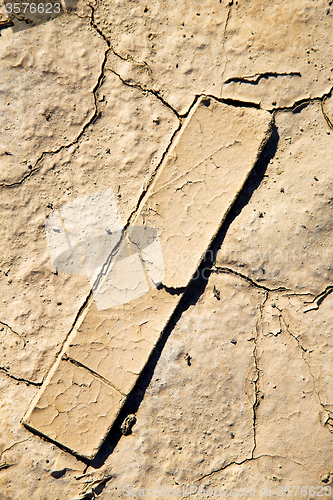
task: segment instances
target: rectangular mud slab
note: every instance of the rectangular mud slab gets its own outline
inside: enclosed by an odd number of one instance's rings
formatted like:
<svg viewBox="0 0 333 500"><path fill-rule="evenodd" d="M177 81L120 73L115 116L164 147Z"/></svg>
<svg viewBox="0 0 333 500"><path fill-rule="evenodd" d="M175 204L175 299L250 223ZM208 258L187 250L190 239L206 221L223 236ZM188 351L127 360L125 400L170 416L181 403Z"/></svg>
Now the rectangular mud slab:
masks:
<svg viewBox="0 0 333 500"><path fill-rule="evenodd" d="M95 392L101 390L91 383L89 391L79 393L75 404L64 406L66 424L59 433L54 401L62 397L62 386L58 384L59 374L57 370L45 381L40 397L33 401L24 422L33 428L79 454L90 458L94 456L142 370L181 297L181 293L172 295L162 287L158 289L154 287L154 276L164 275L163 286L175 288L186 287L252 169L264 145L270 136L272 119L270 114L262 110L229 106L210 98L201 98L188 117L177 140L165 159L139 210L134 226L156 229L163 256L164 270L162 274L160 255L156 248L148 255L141 251L141 260L132 255L116 262L114 274L110 273L101 283L95 294L95 301L87 309L83 320L67 341L62 353L87 368L81 368L91 380L95 377L94 373L103 378L107 389L96 398ZM82 435L72 431L80 418L81 398L90 399L94 409L88 422L93 438L90 442L90 429L86 429ZM106 309L107 303L115 304L110 290L119 290L119 280L116 287L112 280L127 274L131 275L124 283L122 292L131 291L126 296L135 297L135 290L141 290L132 301ZM135 246L135 233L131 234L128 243L129 248ZM105 418L105 405L109 405L108 414ZM137 285L131 281L133 276L137 277ZM153 261L155 257L157 261L155 270ZM99 412L99 403L104 410Z"/></svg>

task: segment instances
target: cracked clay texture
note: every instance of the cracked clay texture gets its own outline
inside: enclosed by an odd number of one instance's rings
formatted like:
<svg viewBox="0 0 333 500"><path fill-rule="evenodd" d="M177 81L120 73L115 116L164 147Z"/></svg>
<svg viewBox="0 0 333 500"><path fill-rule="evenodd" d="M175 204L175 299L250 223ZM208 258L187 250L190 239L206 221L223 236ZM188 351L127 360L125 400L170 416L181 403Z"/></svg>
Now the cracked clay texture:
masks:
<svg viewBox="0 0 333 500"><path fill-rule="evenodd" d="M0 280L1 296L0 339L0 500L116 500L126 498L166 498L197 499L205 497L226 498L245 498L275 498L333 498L332 288L333 120L333 3L328 0L184 0L180 2L128 0L67 3L62 15L32 27L18 14L13 32L3 4L0 19ZM120 429L124 420L132 423L125 436ZM68 239L58 251L62 227ZM100 240L107 260L101 264ZM93 202L98 209L87 218Z"/></svg>

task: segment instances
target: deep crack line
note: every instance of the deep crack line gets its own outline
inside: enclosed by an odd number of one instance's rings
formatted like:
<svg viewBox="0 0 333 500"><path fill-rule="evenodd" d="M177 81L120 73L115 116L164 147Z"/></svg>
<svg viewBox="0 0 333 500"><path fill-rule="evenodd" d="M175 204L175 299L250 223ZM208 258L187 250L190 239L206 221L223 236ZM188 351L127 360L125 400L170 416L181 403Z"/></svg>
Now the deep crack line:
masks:
<svg viewBox="0 0 333 500"><path fill-rule="evenodd" d="M249 277L228 267L222 267L214 265L212 269L212 273L219 274L231 274L239 277L248 282L250 285L263 290L270 292L289 291L284 287L280 287L272 289L269 288L256 282Z"/></svg>
<svg viewBox="0 0 333 500"><path fill-rule="evenodd" d="M325 290L316 296L313 300L309 302L305 302L306 305L303 312L306 313L313 311L318 310L321 304L327 296L331 294L333 291L333 286L329 285ZM312 307L306 308L308 306L312 304L317 304Z"/></svg>
<svg viewBox="0 0 333 500"><path fill-rule="evenodd" d="M209 96L227 104L243 106L256 107L256 108L265 110L270 113L274 116L277 112L286 111L290 111L293 113L297 113L299 109L313 102L319 102L321 106L321 110L324 118L330 128L333 130L333 121L329 117L325 111L323 103L332 96L333 88L332 86L328 92L316 97L306 97L296 101L290 106L281 106L270 109L262 108L260 104L248 101L243 101L240 99L235 99L219 97L213 95Z"/></svg>
<svg viewBox="0 0 333 500"><path fill-rule="evenodd" d="M22 382L26 384L27 386L32 385L37 387L41 387L42 383L43 382L34 382L30 380L15 376L10 373L7 368L3 367L0 367L0 371L10 378L18 382Z"/></svg>
<svg viewBox="0 0 333 500"><path fill-rule="evenodd" d="M160 289L164 289L168 294L173 295L177 295L181 296L186 290L186 287L177 287L179 288L172 287L168 287L162 283L155 288Z"/></svg>
<svg viewBox="0 0 333 500"><path fill-rule="evenodd" d="M0 454L0 458L2 458L2 455L6 452L10 450L17 445L30 440L33 438L31 437L29 437L22 440L15 442L7 448L3 449Z"/></svg>
<svg viewBox="0 0 333 500"><path fill-rule="evenodd" d="M105 69L111 72L118 77L123 84L129 87L138 89L142 91L143 93L148 94L146 93L151 94L155 96L158 100L162 102L162 104L172 111L177 117L180 122L181 122L184 117L184 115L180 115L175 108L174 108L166 101L164 99L157 90L144 88L140 84L136 83L130 83L123 79L120 74L116 72L116 71L109 67ZM188 113L187 111L186 116Z"/></svg>

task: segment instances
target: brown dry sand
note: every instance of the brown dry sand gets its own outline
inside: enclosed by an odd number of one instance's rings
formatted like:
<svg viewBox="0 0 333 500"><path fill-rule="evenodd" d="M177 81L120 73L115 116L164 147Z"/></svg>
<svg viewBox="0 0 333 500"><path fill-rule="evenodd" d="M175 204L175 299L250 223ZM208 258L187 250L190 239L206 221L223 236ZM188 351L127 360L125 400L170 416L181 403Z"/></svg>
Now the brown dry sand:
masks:
<svg viewBox="0 0 333 500"><path fill-rule="evenodd" d="M333 243L333 2L325 0L152 0L73 0L50 4L60 15L31 14L32 2L28 3L29 19L21 11L25 3L2 4L0 24L0 214L0 500L114 500L130 498L167 498L302 499L333 498Z"/></svg>

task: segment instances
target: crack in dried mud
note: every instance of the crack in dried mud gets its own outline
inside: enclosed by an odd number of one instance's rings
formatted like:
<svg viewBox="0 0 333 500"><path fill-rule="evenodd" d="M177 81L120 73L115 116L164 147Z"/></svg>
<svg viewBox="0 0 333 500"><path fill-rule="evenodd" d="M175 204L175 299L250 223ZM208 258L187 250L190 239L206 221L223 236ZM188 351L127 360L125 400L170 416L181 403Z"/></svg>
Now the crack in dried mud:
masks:
<svg viewBox="0 0 333 500"><path fill-rule="evenodd" d="M253 85L257 85L261 79L276 78L281 77L294 76L301 77L301 73L299 72L280 72L282 73L274 72L265 72L263 73L258 73L258 74L241 77L231 77L224 81L224 84L235 83L243 83Z"/></svg>
<svg viewBox="0 0 333 500"><path fill-rule="evenodd" d="M308 305L316 303L316 305L307 309L304 309L303 313L306 313L312 311L318 310L321 304L325 299L325 298L333 292L333 286L329 284L324 291L319 293L313 300L309 302L304 302Z"/></svg>
<svg viewBox="0 0 333 500"><path fill-rule="evenodd" d="M0 463L0 471L3 470L4 470L12 466L16 465L16 463L12 463L2 462L4 463Z"/></svg>
<svg viewBox="0 0 333 500"><path fill-rule="evenodd" d="M72 358L66 354L63 354L61 358L62 360L67 361L71 363L76 366L83 368L96 378L100 380L104 383L108 385L121 394L125 397L127 395L120 391L120 389L116 387L109 381L87 366L80 362Z"/></svg>
<svg viewBox="0 0 333 500"><path fill-rule="evenodd" d="M0 454L0 458L1 458L3 454L11 449L17 445L30 440L33 438L29 437L22 440L15 442L7 448L3 449Z"/></svg>
<svg viewBox="0 0 333 500"><path fill-rule="evenodd" d="M267 291L263 303L259 304L260 312L260 317L256 325L256 331L254 339L253 357L255 369L256 376L253 381L254 387L254 400L252 408L253 416L253 448L251 452L251 458L253 459L257 444L257 438L256 434L257 428L257 409L260 403L260 399L259 397L260 393L259 386L260 371L259 364L259 360L257 354L257 345L259 333L258 329L259 325L262 321L263 311L263 307L268 298L268 293Z"/></svg>
<svg viewBox="0 0 333 500"><path fill-rule="evenodd" d="M259 104L254 102L248 101L243 101L239 99L229 98L224 98L216 96L212 94L208 94L204 93L202 94L198 94L194 97L197 99L201 97L211 98L221 103L222 103L235 107L252 108L257 109L261 109ZM186 114L181 116L187 116L189 112L186 112Z"/></svg>
<svg viewBox="0 0 333 500"><path fill-rule="evenodd" d="M10 378L18 382L22 382L29 386L30 385L37 386L35 387L40 387L42 384L42 382L35 382L24 378L13 376L15 375L10 374L10 373L7 368L3 367L0 366L0 371Z"/></svg>
<svg viewBox="0 0 333 500"><path fill-rule="evenodd" d="M223 32L223 40L222 51L225 52L225 51L226 35L227 27L231 16L231 12L233 4L233 0L231 0L228 4L228 10L226 19ZM226 60L222 73L221 78L220 97L222 96L222 93L224 81L223 80L227 65L229 61L227 57L226 56Z"/></svg>
<svg viewBox="0 0 333 500"><path fill-rule="evenodd" d="M247 281L250 285L263 290L270 292L286 291L288 290L284 287L280 287L271 289L264 285L262 285L256 282L249 277L243 274L228 267L223 267L214 265L212 269L212 273L221 274L231 274L239 277Z"/></svg>
<svg viewBox="0 0 333 500"><path fill-rule="evenodd" d="M122 408L112 429L119 429L117 427L124 417L128 407L131 407L131 413L135 413L139 408L145 392L142 387L146 388L153 375L154 369L169 336L175 327L182 315L191 305L195 305L204 292L215 261L217 252L221 245L228 229L233 220L240 214L242 207L248 203L254 191L259 187L265 171L272 156L272 151L275 153L277 141L277 134L275 130L273 120L272 124L260 148L254 165L246 179L242 188L231 205L225 218L222 222L220 229L213 239L195 274L197 278L193 278L185 288L168 289L170 293L183 294L171 317L163 329L161 336L150 356L144 368L138 378L135 386L128 396L126 403ZM114 451L121 436L117 431L112 437L112 450L107 452L107 456ZM101 451L100 456L93 460L97 463L104 463L106 459L104 455L105 451ZM141 387L140 392L143 397L138 397L135 392L138 387ZM133 215L139 210L142 202L138 202L137 208L134 210ZM143 200L147 192L148 186L141 195L141 199ZM208 270L208 273L200 273L203 269ZM255 445L251 453L254 453ZM128 224L132 221L130 217Z"/></svg>
<svg viewBox="0 0 333 500"><path fill-rule="evenodd" d="M162 104L172 111L176 116L180 122L180 126L182 121L182 120L188 113L187 111L186 115L181 115L162 97L161 96L158 91L151 89L146 88L137 83L132 83L128 82L121 77L121 75L111 68L107 67L106 69L111 72L118 77L123 84L127 86L132 88L136 88L140 90L145 94L150 94L155 96L158 100L162 102ZM192 106L193 108L193 103Z"/></svg>
<svg viewBox="0 0 333 500"><path fill-rule="evenodd" d="M24 343L23 348L26 346L26 342L24 338L9 325L6 323L2 321L0 321L0 325L2 325L6 327L13 333L19 337L23 342Z"/></svg>
<svg viewBox="0 0 333 500"><path fill-rule="evenodd" d="M140 90L144 93L148 93L155 96L160 102L174 113L177 117L180 122L179 126L180 128L181 124L182 118L186 117L192 107L193 107L194 102L190 107L189 111L184 115L180 115L160 94L160 90L149 89L143 88L140 84L136 83L130 83L123 79L116 71L111 68L104 68L117 76L123 84L129 87L136 88ZM145 61L141 62L136 61L132 56L128 55L125 58L115 51L107 37L100 28L96 25L94 17L95 9L89 4L92 12L91 17L91 25L96 31L103 39L106 43L110 50L115 56L124 61L130 62L134 62L137 66L146 68L150 73L152 72L150 67Z"/></svg>
<svg viewBox="0 0 333 500"><path fill-rule="evenodd" d="M89 2L88 4L91 10L90 25L102 38L108 47L104 54L104 58L102 62L100 73L92 92L94 99L94 111L92 116L85 124L77 136L72 142L60 146L52 151L44 151L39 157L30 171L23 175L21 179L12 183L1 183L0 187L7 188L15 187L20 185L35 173L40 170L44 158L55 155L64 150L68 149L78 143L87 130L100 116L100 111L98 107L98 103L97 94L103 82L106 69L114 73L126 86L138 88L145 93L149 93L155 96L160 102L174 113L180 121L179 128L183 119L188 115L191 109L200 96L203 96L207 94L196 95L194 101L186 113L181 115L161 96L159 90L147 89L136 83L132 84L123 80L123 78L111 68L106 68L108 54L112 51L116 57L126 61L133 61L131 57L124 58L115 51L107 37L99 28L95 22L95 9ZM290 110L295 112L297 108L307 103L315 101L320 102L323 115L329 127L333 129L333 125L331 121L324 110L323 101L332 95L333 86L330 91L320 97L310 98L306 98L295 102L291 107L280 107L273 110L272 113L284 110ZM223 77L228 60L227 59L222 76L221 96L223 83L230 83L234 81L242 81L248 83L254 83L250 79L256 76L258 81L262 78L282 76L301 76L299 72L281 73L269 72L257 75L244 77L232 77L223 82ZM260 108L260 104L233 99L227 99L212 95L206 95L222 102L236 106L250 106ZM229 7L224 29L224 42L226 38L226 32L232 9L233 1L228 4ZM142 63L146 66L150 69L147 63ZM179 129L173 133L176 134Z"/></svg>
<svg viewBox="0 0 333 500"><path fill-rule="evenodd" d="M285 327L287 333L296 341L297 345L301 352L302 358L304 362L307 367L309 373L312 380L314 393L315 393L318 399L319 404L323 410L325 410L329 415L330 413L322 402L318 391L316 385L315 378L311 370L311 369L310 365L308 361L305 357L305 354L308 350L304 348L301 343L297 336L292 333L289 329L283 317L283 316L281 317ZM328 419L327 419L324 425L327 427L326 424ZM329 429L330 432L333 432L333 429L332 431Z"/></svg>
<svg viewBox="0 0 333 500"><path fill-rule="evenodd" d="M62 344L60 349L57 352L54 357L54 361L55 360L60 356L69 337L72 332L77 324L83 313L89 305L93 295L93 293L91 289L90 291L83 303L79 309L73 322Z"/></svg>
<svg viewBox="0 0 333 500"><path fill-rule="evenodd" d="M316 97L310 98L312 97L306 97L294 102L291 106L286 106L278 107L271 111L269 112L273 113L273 117L274 116L276 112L283 111L290 111L294 113L297 112L301 111L302 107L304 107L308 104L312 102L319 102L321 103L332 96L333 89L333 85L328 92ZM323 113L324 117L327 122L324 111ZM322 108L321 106L322 110L323 112L323 106Z"/></svg>
<svg viewBox="0 0 333 500"><path fill-rule="evenodd" d="M235 461L232 461L218 469L215 470L209 473L202 476L198 479L193 482L198 482L217 473L221 472L225 470L231 466L234 465L240 466L246 463L258 460L262 458L278 458L283 459L287 458L279 455L262 454L256 457L246 458L243 460L239 462Z"/></svg>
<svg viewBox="0 0 333 500"><path fill-rule="evenodd" d="M81 475L76 477L76 480L81 480L79 479L87 478L83 487L82 491L79 496L71 500L91 500L98 497L104 488L108 481L117 477L114 473L112 473L107 469L104 474L104 476L95 479L93 474L87 474L85 473ZM92 478L89 481L89 475ZM99 475L102 474L100 470Z"/></svg>

